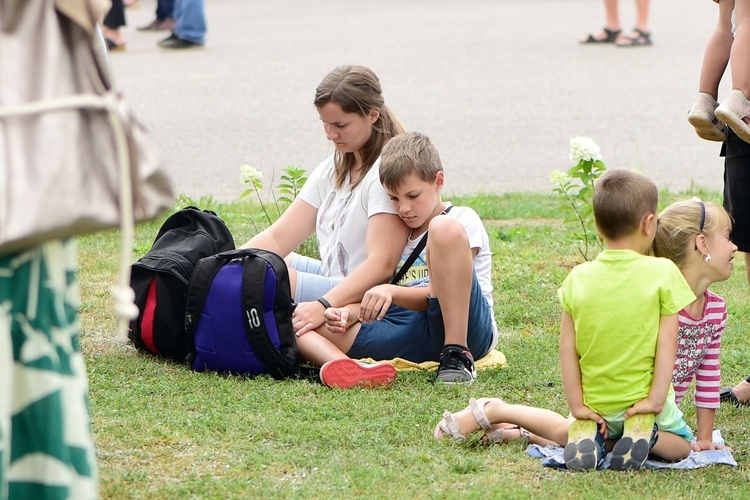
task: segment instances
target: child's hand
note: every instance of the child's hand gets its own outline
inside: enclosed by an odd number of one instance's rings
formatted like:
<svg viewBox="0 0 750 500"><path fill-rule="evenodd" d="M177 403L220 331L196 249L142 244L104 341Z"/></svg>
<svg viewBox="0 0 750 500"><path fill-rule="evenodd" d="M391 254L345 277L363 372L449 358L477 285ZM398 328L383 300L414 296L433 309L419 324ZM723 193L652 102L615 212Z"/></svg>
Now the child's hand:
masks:
<svg viewBox="0 0 750 500"><path fill-rule="evenodd" d="M371 321L380 320L384 317L392 302L393 295L391 285L386 284L375 286L366 292L360 304L360 313L359 320L364 323Z"/></svg>
<svg viewBox="0 0 750 500"><path fill-rule="evenodd" d="M636 414L647 414L649 413L658 414L662 411L664 402L659 403L655 403L647 397L637 402L627 410L625 414L625 418L628 418Z"/></svg>
<svg viewBox="0 0 750 500"><path fill-rule="evenodd" d="M719 450L726 449L733 453L733 451L730 447L719 445L714 445L712 441L708 439L702 439L696 441L692 446L692 450L696 452L704 451L709 450Z"/></svg>
<svg viewBox="0 0 750 500"><path fill-rule="evenodd" d="M325 325L329 332L336 334L341 334L345 333L349 325L350 311L346 308L335 308L327 308L324 313L324 319Z"/></svg>
<svg viewBox="0 0 750 500"><path fill-rule="evenodd" d="M594 420L597 424L599 433L606 439L608 435L605 421L600 415L584 405L579 408L571 409L571 415L575 418L581 420Z"/></svg>

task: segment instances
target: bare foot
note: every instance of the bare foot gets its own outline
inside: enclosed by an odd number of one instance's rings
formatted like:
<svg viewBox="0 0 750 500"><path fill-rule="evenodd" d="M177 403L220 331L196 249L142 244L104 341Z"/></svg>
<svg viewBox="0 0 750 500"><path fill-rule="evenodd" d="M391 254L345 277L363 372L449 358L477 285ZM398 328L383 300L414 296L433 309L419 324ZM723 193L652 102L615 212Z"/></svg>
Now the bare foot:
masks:
<svg viewBox="0 0 750 500"><path fill-rule="evenodd" d="M743 381L733 388L733 391L739 402L742 403L750 401L750 385L747 381Z"/></svg>
<svg viewBox="0 0 750 500"><path fill-rule="evenodd" d="M119 46L124 45L125 41L124 38L119 29L112 29L102 25L101 27L102 33L105 38L110 40Z"/></svg>

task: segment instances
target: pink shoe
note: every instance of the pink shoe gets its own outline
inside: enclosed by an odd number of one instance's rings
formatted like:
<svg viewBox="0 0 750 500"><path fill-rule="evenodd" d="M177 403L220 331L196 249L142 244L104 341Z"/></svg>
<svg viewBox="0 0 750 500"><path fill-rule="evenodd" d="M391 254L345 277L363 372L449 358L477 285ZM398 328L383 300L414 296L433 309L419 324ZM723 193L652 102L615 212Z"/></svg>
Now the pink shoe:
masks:
<svg viewBox="0 0 750 500"><path fill-rule="evenodd" d="M697 96L692 107L688 112L688 121L695 129L698 136L706 140L722 142L727 140L727 128L725 124L719 121L715 115L715 111L718 106L718 104L709 93L700 92Z"/></svg>
<svg viewBox="0 0 750 500"><path fill-rule="evenodd" d="M715 116L725 123L744 141L750 143L750 126L742 119L750 116L750 101L748 101L742 91L735 89L729 95L715 110Z"/></svg>
<svg viewBox="0 0 750 500"><path fill-rule="evenodd" d="M327 387L344 389L356 386L368 387L387 386L392 385L396 378L396 371L393 365L386 363L368 364L360 363L348 358L343 358L330 361L322 365L320 372L320 379Z"/></svg>

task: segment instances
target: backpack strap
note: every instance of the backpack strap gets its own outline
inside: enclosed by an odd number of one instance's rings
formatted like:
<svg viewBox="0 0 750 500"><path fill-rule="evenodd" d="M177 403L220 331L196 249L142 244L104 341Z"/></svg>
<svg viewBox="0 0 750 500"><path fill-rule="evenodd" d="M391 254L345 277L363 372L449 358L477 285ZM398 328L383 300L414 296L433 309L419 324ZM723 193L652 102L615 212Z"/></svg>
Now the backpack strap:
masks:
<svg viewBox="0 0 750 500"><path fill-rule="evenodd" d="M425 233L396 275L391 279L390 284L398 284L408 270L425 247L428 237L428 232ZM454 207L450 205L442 211L440 215L446 214Z"/></svg>
<svg viewBox="0 0 750 500"><path fill-rule="evenodd" d="M291 319L294 306L290 292L288 270L283 259L274 253L257 249L243 249L246 254L241 257L243 262L242 298L245 317L245 328L248 339L255 352L266 364L272 377L279 379L298 376L299 370L296 360L296 344ZM288 352L280 352L271 342L263 313L264 307L263 301L268 299L267 293L272 287L274 304L273 310L277 333L282 344L281 349ZM284 344L292 341L292 349ZM226 254L235 254L241 251L233 251ZM268 273L273 273L276 275L269 278Z"/></svg>
<svg viewBox="0 0 750 500"><path fill-rule="evenodd" d="M390 284L397 284L402 278L425 247L428 237L428 233L426 231L418 243L396 275L391 279Z"/></svg>

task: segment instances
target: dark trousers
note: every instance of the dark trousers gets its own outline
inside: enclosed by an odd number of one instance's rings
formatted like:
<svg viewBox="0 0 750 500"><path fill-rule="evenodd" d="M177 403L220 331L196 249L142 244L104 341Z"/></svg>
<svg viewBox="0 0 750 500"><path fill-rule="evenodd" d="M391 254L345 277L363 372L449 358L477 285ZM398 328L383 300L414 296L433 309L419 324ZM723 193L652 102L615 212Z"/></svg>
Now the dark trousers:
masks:
<svg viewBox="0 0 750 500"><path fill-rule="evenodd" d="M733 227L730 237L741 252L750 252L750 144L745 142L730 130L728 139L722 148L721 155L725 157L724 185L724 207L733 219Z"/></svg>
<svg viewBox="0 0 750 500"><path fill-rule="evenodd" d="M125 26L125 10L123 0L112 0L112 5L110 11L106 15L103 21L103 25L113 30Z"/></svg>
<svg viewBox="0 0 750 500"><path fill-rule="evenodd" d="M170 18L174 18L174 0L158 0L156 10L156 19L161 21Z"/></svg>

